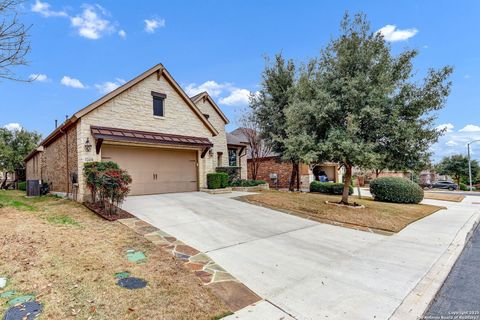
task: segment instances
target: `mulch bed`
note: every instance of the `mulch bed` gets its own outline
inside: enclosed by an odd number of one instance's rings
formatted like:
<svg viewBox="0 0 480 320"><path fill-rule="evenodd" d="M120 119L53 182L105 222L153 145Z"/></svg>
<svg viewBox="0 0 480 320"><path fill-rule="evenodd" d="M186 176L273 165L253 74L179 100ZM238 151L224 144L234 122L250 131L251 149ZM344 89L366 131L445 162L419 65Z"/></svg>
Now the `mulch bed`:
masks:
<svg viewBox="0 0 480 320"><path fill-rule="evenodd" d="M133 218L136 216L134 216L128 212L116 206L117 210L115 214L112 214L106 211L100 205L100 203L96 203L86 202L83 204L89 209L103 218L109 221L115 221L119 219Z"/></svg>

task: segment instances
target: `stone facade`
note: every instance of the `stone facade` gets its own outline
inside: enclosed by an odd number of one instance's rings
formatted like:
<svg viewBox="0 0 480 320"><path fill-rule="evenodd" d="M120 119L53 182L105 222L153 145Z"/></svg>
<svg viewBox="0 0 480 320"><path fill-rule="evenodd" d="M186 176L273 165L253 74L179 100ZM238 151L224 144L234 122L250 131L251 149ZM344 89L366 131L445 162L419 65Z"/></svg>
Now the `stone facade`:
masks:
<svg viewBox="0 0 480 320"><path fill-rule="evenodd" d="M196 106L204 114L208 114L208 121L219 134L214 135L205 122L197 115L176 85L165 73L161 74L157 71L136 81L134 85L129 87L115 96L87 112L80 111L78 118L73 117L74 125L69 127L67 134L62 133L43 146L45 150L32 156L26 163L27 171L27 179L41 179L51 184L53 192L72 192L70 177L73 172L78 173L78 201L88 200L89 192L86 187L82 173L84 163L92 161L102 161L102 151L96 152L96 142L91 133L91 126L97 126L171 134L208 138L213 144L212 149L201 158L203 147L196 147L168 146L168 148L192 149L197 151L198 175L198 189L206 187L206 174L214 171L218 165L228 166L228 153L224 119L219 115L207 99L201 99ZM164 102L164 116L153 116L152 92L166 95ZM167 146L155 145L145 145L125 142L129 145L167 148ZM245 165L242 175L246 178L246 157L240 158L241 165ZM92 149L84 148L87 141L92 145ZM104 145L113 142L103 141ZM41 164L39 168L37 162Z"/></svg>
<svg viewBox="0 0 480 320"><path fill-rule="evenodd" d="M210 138L214 145L212 149L212 154L206 154L207 161L204 161L205 165L204 171L207 173L210 172L215 172L215 168L221 166L228 166L228 158L227 141L225 129L225 122L207 99L200 99L196 104L201 111L204 115L208 115L208 120L219 133L218 135Z"/></svg>
<svg viewBox="0 0 480 320"><path fill-rule="evenodd" d="M42 180L50 185L50 190L54 192L67 193L72 193L73 187L70 176L74 173L78 174L77 138L77 126L73 124L65 133L61 133L58 137L50 143L43 146L43 151L39 151L31 158L26 162L26 180Z"/></svg>

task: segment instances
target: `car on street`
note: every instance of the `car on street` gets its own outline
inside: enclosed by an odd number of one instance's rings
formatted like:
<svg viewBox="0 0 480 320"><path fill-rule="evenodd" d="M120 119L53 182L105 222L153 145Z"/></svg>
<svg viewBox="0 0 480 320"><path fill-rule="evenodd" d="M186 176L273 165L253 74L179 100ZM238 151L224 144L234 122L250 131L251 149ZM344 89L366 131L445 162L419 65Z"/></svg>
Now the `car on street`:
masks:
<svg viewBox="0 0 480 320"><path fill-rule="evenodd" d="M447 189L451 191L456 190L458 189L458 185L456 183L449 181L437 181L431 185L431 188L440 189Z"/></svg>

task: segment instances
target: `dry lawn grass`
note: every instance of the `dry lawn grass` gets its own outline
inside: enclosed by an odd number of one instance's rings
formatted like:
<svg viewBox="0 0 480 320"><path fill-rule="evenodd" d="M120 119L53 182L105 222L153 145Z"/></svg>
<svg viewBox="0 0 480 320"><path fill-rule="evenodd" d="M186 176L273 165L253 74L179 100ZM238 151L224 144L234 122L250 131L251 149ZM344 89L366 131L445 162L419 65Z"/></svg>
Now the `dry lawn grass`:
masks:
<svg viewBox="0 0 480 320"><path fill-rule="evenodd" d="M466 197L462 195L448 194L447 194L432 192L425 192L424 194L424 198L427 199L440 200L444 201L459 202L464 201L462 200Z"/></svg>
<svg viewBox="0 0 480 320"><path fill-rule="evenodd" d="M355 209L344 207L329 205L324 201L337 202L340 200L340 196L320 194L316 193L294 193L278 191L265 191L258 194L241 197L246 201L282 210L321 222L329 221L343 223L385 231L394 232L398 232L404 228L409 224L415 221L431 214L443 208L438 206L418 204L401 204L378 202L368 198L359 199L352 196L352 199L359 204L365 206L365 209Z"/></svg>
<svg viewBox="0 0 480 320"><path fill-rule="evenodd" d="M95 215L81 205L68 200L51 197L34 198L26 199L21 192L11 191L0 191L0 230L0 276L8 276L9 282L4 290L15 290L25 293L34 293L45 307L41 319L214 319L229 311L209 290L202 286L199 279L182 267L181 263L143 238L118 222L108 222ZM116 285L115 272L130 271L132 275L148 280L147 288L136 290L127 290ZM124 251L131 248L144 251L149 259L145 264L128 263ZM0 316L6 311L6 299L0 299Z"/></svg>

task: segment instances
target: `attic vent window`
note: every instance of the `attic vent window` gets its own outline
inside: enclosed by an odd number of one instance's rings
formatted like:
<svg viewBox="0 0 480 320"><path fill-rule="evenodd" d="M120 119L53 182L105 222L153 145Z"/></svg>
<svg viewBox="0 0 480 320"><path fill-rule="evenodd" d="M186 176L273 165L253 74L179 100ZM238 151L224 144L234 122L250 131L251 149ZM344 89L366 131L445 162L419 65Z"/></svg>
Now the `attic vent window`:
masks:
<svg viewBox="0 0 480 320"><path fill-rule="evenodd" d="M152 90L151 95L152 93L153 103L153 115L156 116L163 117L165 113L164 110L164 100L166 99L166 95L161 93L153 92Z"/></svg>

